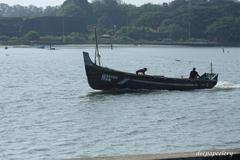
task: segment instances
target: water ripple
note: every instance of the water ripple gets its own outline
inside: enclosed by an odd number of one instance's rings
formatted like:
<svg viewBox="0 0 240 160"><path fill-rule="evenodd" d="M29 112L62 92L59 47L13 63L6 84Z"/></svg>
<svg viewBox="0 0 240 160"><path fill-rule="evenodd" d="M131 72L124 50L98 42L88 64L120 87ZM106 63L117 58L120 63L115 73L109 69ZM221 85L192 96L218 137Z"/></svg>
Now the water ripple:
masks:
<svg viewBox="0 0 240 160"><path fill-rule="evenodd" d="M240 90L239 77L235 74L239 72L239 61L233 63L236 59L240 59L239 54L232 56L222 57L215 53L213 48L194 48L144 47L138 48L134 47L118 48L113 50L103 49L104 57L104 64L112 68L133 72L140 66L145 65L149 68L148 74L165 74L166 76L179 77L189 72L193 64L197 66L198 72L205 72L209 63L206 57L211 57L215 62L215 70L219 72L220 80L217 86L212 90L180 91L170 91L128 90L101 92L92 90L88 85L85 74L81 49L66 49L62 48L53 52L30 48L26 49L14 48L8 50L10 56L0 58L1 67L0 72L0 149L0 159L30 159L34 160L49 159L59 159L79 157L87 157L103 155L137 154L203 150L224 147L228 148L239 147L240 142L239 129L240 120L239 115L240 111L239 102ZM233 48L231 53L239 53L239 48ZM94 48L84 48L90 52L94 52ZM181 59L177 64L175 59Z"/></svg>

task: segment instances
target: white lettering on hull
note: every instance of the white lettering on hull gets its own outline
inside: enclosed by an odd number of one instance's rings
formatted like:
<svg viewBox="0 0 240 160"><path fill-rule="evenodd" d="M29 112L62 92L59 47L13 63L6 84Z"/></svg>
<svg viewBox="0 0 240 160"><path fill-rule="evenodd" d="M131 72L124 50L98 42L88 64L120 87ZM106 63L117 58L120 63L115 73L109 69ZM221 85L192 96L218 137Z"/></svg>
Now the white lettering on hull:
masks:
<svg viewBox="0 0 240 160"><path fill-rule="evenodd" d="M102 74L101 80L103 81L112 82L112 80L118 80L118 76L111 75L107 74Z"/></svg>

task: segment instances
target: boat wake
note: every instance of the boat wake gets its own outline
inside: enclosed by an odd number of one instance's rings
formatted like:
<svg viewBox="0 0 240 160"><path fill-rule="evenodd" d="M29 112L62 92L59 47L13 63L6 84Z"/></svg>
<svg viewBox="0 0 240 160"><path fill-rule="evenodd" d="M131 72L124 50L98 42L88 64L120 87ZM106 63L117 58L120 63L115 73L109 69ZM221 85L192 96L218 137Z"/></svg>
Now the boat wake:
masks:
<svg viewBox="0 0 240 160"><path fill-rule="evenodd" d="M216 86L215 88L221 90L227 90L240 89L240 84L233 83L228 81L219 81Z"/></svg>

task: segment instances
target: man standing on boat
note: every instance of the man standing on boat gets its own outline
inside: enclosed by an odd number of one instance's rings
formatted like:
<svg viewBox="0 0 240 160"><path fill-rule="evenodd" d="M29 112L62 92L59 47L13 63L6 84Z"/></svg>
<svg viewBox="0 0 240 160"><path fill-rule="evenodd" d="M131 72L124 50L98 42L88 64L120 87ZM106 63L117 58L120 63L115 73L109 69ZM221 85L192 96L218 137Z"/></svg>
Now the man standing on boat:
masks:
<svg viewBox="0 0 240 160"><path fill-rule="evenodd" d="M192 68L194 69L190 72L190 77L188 78L192 79L196 79L200 77L200 76L196 70L196 68Z"/></svg>

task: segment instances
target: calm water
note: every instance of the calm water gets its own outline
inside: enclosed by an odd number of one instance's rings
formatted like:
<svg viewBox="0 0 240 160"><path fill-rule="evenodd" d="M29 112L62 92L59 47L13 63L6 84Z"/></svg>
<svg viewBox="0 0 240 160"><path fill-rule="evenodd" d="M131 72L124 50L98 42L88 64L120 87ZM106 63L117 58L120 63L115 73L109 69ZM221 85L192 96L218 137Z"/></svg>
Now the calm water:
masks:
<svg viewBox="0 0 240 160"><path fill-rule="evenodd" d="M196 67L199 73L209 72L211 60L214 65L214 71L219 73L219 84L213 90L200 90L183 92L179 91L154 91L124 92L114 93L95 91L88 86L85 74L82 55L82 50L94 53L94 48L90 47L58 46L56 51L33 48L10 48L6 50L0 47L0 159L8 160L12 159L17 160L61 159L77 157L113 155L139 154L188 151L217 148L240 148L240 104L239 100L240 94L240 48L225 48L225 54L221 48L198 48L173 46L169 47L165 46L157 47L152 46L130 47L117 47L112 50L108 48L101 48L103 65L113 68L131 72L142 67L148 67L148 74L158 74L175 77L187 76L192 67Z"/></svg>

